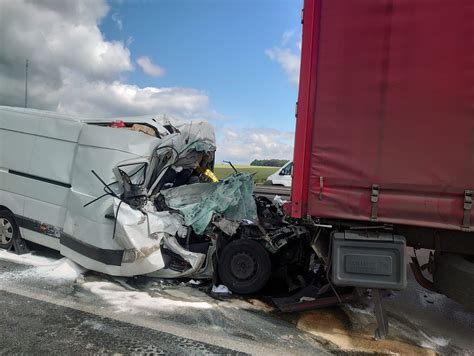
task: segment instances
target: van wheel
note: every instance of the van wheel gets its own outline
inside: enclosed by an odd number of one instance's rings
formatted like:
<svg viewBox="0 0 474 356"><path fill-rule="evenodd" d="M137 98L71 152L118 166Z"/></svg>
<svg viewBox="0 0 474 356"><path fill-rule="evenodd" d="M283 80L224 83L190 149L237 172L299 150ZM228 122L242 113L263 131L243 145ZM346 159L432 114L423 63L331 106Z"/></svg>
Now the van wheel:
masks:
<svg viewBox="0 0 474 356"><path fill-rule="evenodd" d="M265 286L269 279L271 271L271 263L269 255L263 246L254 240L240 239L232 242L225 246L219 258L218 265L219 276L223 283L232 291L239 294L249 294L257 292Z"/></svg>
<svg viewBox="0 0 474 356"><path fill-rule="evenodd" d="M18 238L19 232L18 227L12 214L8 211L2 210L0 213L0 248L5 249L9 249L13 243L14 239Z"/></svg>
<svg viewBox="0 0 474 356"><path fill-rule="evenodd" d="M266 186L272 186L273 184L274 183L270 180L266 180L263 185Z"/></svg>

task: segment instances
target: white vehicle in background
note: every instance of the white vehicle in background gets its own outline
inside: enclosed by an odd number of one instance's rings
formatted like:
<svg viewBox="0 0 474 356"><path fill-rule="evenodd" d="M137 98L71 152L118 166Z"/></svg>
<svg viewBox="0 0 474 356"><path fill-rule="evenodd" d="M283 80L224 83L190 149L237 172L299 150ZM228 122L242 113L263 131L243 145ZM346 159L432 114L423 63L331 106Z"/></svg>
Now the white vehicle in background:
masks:
<svg viewBox="0 0 474 356"><path fill-rule="evenodd" d="M277 171L273 174L268 177L265 183L265 185L281 185L287 187L291 187L292 183L292 182L293 161L290 161L287 163Z"/></svg>

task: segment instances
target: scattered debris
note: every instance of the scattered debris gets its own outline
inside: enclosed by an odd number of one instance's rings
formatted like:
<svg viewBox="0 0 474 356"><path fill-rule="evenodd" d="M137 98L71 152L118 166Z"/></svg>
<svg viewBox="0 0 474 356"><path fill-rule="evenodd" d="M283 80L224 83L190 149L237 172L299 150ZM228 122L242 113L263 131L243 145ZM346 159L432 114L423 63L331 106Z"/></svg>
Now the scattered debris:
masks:
<svg viewBox="0 0 474 356"><path fill-rule="evenodd" d="M282 198L282 197L278 195L275 195L274 200L273 198L273 202L276 206L281 207L288 201L283 199Z"/></svg>
<svg viewBox="0 0 474 356"><path fill-rule="evenodd" d="M229 295L233 293L226 287L227 286L220 284L222 285L213 285L212 288L212 293L223 295Z"/></svg>

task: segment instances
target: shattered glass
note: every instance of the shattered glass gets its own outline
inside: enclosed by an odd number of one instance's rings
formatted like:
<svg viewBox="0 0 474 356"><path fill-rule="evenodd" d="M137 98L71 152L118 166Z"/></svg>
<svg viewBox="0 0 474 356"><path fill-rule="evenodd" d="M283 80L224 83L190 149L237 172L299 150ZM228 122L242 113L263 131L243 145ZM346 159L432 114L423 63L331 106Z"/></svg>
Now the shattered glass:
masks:
<svg viewBox="0 0 474 356"><path fill-rule="evenodd" d="M246 219L253 220L257 219L257 210L253 194L254 181L252 175L245 173L237 173L217 183L200 183L168 189L161 192L165 199L166 203L169 207L180 211L183 215L187 226L192 226L194 230L197 234L203 234L212 219L213 215L217 213L230 220L239 221Z"/></svg>

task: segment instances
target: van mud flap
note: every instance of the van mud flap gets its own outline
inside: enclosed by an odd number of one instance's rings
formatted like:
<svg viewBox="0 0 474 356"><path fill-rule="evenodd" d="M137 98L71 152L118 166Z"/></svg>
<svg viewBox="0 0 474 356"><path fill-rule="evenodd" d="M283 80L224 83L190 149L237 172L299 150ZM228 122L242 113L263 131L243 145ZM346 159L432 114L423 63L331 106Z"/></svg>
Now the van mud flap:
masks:
<svg viewBox="0 0 474 356"><path fill-rule="evenodd" d="M25 240L20 237L18 237L14 239L12 244L8 250L10 252L14 253L18 255L21 255L29 253L30 251L27 245Z"/></svg>

